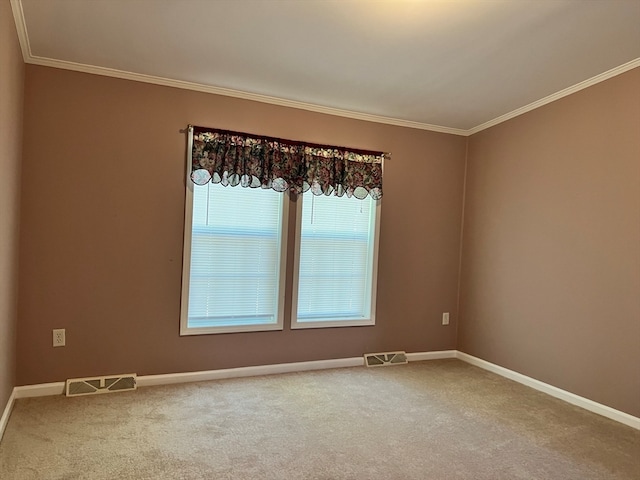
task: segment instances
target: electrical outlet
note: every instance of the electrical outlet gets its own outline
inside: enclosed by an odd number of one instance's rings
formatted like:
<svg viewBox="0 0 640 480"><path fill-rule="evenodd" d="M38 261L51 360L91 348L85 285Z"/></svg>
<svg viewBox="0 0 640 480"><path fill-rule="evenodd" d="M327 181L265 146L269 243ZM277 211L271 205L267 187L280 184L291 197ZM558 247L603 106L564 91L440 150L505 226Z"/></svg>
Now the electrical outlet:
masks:
<svg viewBox="0 0 640 480"><path fill-rule="evenodd" d="M65 329L54 329L53 332L53 347L60 347L65 346L66 340Z"/></svg>
<svg viewBox="0 0 640 480"><path fill-rule="evenodd" d="M442 316L442 325L449 325L449 314L448 312L444 312Z"/></svg>

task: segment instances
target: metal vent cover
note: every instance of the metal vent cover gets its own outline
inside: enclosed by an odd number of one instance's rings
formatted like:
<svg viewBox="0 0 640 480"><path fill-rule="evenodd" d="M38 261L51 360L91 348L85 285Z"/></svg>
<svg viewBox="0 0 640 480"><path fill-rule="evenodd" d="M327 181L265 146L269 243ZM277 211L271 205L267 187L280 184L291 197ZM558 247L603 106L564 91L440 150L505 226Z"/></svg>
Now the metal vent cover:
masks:
<svg viewBox="0 0 640 480"><path fill-rule="evenodd" d="M65 392L66 396L75 396L95 394L110 393L118 391L122 391L135 390L137 387L136 374L126 374L122 375L69 379L66 382Z"/></svg>
<svg viewBox="0 0 640 480"><path fill-rule="evenodd" d="M365 363L367 367L386 366L394 365L399 364L407 364L408 362L405 351L398 351L396 352L373 353L364 355Z"/></svg>

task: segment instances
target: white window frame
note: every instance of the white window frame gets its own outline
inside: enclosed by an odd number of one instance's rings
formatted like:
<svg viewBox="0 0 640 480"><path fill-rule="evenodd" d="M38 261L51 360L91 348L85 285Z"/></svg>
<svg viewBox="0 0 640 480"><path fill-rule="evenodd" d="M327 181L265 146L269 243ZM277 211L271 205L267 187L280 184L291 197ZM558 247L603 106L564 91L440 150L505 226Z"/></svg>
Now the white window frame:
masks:
<svg viewBox="0 0 640 480"><path fill-rule="evenodd" d="M369 318L357 319L343 319L337 318L332 320L314 321L305 321L299 322L297 317L300 252L302 218L303 210L302 205L304 195L299 195L297 200L296 217L295 251L293 273L291 319L291 329L304 329L361 326L375 326L377 286L378 258L381 204L380 200L375 200L375 210L374 243L370 260L374 263L372 264L371 277L370 314ZM306 195L308 199L313 193L309 192Z"/></svg>
<svg viewBox="0 0 640 480"><path fill-rule="evenodd" d="M181 301L180 336L247 332L283 330L287 250L289 199L288 194L281 193L281 215L280 248L277 308L276 323L226 326L188 327L189 294L193 217L193 194L194 183L190 180L191 166L191 159L189 154L185 193L185 203L182 280ZM191 135L187 151L192 151ZM227 188L244 189L241 185Z"/></svg>

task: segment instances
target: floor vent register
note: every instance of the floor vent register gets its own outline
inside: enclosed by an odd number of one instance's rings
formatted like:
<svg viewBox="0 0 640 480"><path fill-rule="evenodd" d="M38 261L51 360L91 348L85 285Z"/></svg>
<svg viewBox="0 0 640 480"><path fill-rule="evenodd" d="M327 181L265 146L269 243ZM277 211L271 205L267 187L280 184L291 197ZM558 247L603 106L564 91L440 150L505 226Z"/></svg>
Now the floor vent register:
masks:
<svg viewBox="0 0 640 480"><path fill-rule="evenodd" d="M408 362L405 351L398 351L396 352L374 353L364 355L365 363L366 367L388 366L400 364L407 364Z"/></svg>
<svg viewBox="0 0 640 480"><path fill-rule="evenodd" d="M72 379L67 379L65 387L65 392L66 396L78 396L85 395L109 393L134 390L137 388L136 383L136 374L127 374L125 375L120 375L96 377Z"/></svg>

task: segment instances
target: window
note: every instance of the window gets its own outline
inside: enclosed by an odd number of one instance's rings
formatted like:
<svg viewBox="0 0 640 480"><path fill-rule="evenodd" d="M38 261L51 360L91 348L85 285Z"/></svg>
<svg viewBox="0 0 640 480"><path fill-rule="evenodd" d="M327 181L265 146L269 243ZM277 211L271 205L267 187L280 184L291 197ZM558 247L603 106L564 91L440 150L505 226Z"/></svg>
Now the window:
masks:
<svg viewBox="0 0 640 480"><path fill-rule="evenodd" d="M270 189L234 187L210 183L198 185L189 182L186 199L181 325L181 335L282 329L283 321L284 269L288 196Z"/></svg>
<svg viewBox="0 0 640 480"><path fill-rule="evenodd" d="M309 143L189 125L188 132L187 177L181 310L181 335L189 335L283 329L284 301L292 300L291 329L369 325L375 324L375 309L378 239L383 160L389 157L388 153ZM295 255L287 255L287 238L292 232L287 224L289 199L283 192L294 192L298 197ZM293 288L285 292L286 258L293 258Z"/></svg>
<svg viewBox="0 0 640 480"><path fill-rule="evenodd" d="M375 324L375 306L378 234L379 230L379 202L370 197L360 200L354 198L330 196L313 196L310 192L298 198L298 223L296 243L296 261L294 277L292 328L310 328L344 326L371 325Z"/></svg>

